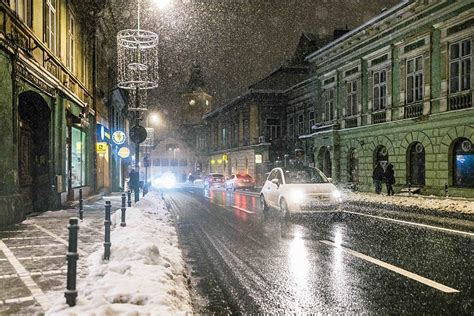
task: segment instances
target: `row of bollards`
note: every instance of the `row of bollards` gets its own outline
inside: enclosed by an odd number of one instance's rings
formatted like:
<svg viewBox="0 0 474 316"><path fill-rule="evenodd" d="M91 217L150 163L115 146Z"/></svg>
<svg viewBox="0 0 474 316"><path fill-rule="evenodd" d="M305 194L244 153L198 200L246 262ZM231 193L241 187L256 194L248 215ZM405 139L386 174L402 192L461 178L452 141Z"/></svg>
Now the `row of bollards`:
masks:
<svg viewBox="0 0 474 316"><path fill-rule="evenodd" d="M65 296L67 304L71 307L75 306L78 293L76 288L77 270L77 261L79 257L77 249L78 241L79 220L83 221L83 209L82 188L79 191L79 219L74 217L70 218L68 227L69 233L68 251L66 255L67 263L67 276ZM111 248L110 231L111 223L111 208L112 206L110 201L105 201L105 212L104 229L105 233L104 238L104 251L103 260L110 260ZM130 190L126 193L128 194L122 193L121 198L121 220L120 227L126 227L126 202L130 208L131 206L131 192ZM128 198L128 204L127 201L127 196Z"/></svg>

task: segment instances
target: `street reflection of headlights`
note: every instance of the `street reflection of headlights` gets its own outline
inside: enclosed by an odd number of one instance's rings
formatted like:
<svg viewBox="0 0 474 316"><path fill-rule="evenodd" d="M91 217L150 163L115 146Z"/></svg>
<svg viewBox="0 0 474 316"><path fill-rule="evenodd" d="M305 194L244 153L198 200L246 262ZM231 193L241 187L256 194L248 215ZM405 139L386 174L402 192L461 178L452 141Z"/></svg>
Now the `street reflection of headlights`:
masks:
<svg viewBox="0 0 474 316"><path fill-rule="evenodd" d="M302 203L306 200L306 196L305 192L297 190L293 191L292 191L290 196L291 200L295 203Z"/></svg>
<svg viewBox="0 0 474 316"><path fill-rule="evenodd" d="M335 190L331 193L332 195L332 196L336 201L341 202L342 200L342 195L340 191L339 190Z"/></svg>

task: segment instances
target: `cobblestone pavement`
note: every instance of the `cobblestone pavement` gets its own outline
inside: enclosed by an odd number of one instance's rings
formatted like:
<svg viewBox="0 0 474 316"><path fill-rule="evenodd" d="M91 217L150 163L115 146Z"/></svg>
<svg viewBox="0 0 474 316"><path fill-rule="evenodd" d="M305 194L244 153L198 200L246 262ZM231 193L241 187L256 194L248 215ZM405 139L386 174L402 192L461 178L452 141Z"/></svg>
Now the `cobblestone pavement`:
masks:
<svg viewBox="0 0 474 316"><path fill-rule="evenodd" d="M26 314L42 314L50 307L53 302L58 300L58 292L62 296L66 286L66 276L67 266L66 257L68 238L68 231L67 227L69 218L78 216L78 208L44 213L28 219L21 223L0 229L0 315L17 313ZM85 260L88 254L102 246L104 233L104 206L105 200L111 200L113 212L121 206L121 195L112 195L93 203L84 205L84 219L80 224L78 240L79 256L78 267L82 267L81 260ZM78 275L87 272L78 270Z"/></svg>

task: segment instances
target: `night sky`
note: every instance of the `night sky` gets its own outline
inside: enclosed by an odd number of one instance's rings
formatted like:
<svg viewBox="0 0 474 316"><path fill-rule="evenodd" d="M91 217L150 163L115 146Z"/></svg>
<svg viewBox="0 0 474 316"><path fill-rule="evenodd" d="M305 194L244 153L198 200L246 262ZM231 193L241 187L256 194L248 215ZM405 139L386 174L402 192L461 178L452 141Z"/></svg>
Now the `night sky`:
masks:
<svg viewBox="0 0 474 316"><path fill-rule="evenodd" d="M353 29L376 15L384 8L389 8L399 2L395 0L200 0L175 0L171 8L161 11L153 4L153 0L142 0L143 16L142 28L160 33L161 72L160 87L150 94L149 105L164 109L179 105L181 92L189 78L192 62L201 64L209 93L214 96L217 104L221 104L243 93L248 86L262 78L283 63L292 56L302 32L307 32L324 35L332 34L334 28L346 28ZM133 6L127 10L124 4L116 6L117 13L126 28L136 27L136 0L125 2ZM124 0L110 0L117 3Z"/></svg>

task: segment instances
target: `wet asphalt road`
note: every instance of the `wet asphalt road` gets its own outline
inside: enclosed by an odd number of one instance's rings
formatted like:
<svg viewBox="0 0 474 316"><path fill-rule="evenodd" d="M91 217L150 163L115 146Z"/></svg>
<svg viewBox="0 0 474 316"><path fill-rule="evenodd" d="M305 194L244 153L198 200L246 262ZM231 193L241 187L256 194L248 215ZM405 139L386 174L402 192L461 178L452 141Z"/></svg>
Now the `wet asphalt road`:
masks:
<svg viewBox="0 0 474 316"><path fill-rule="evenodd" d="M217 190L205 191L194 187L166 192L175 214L186 261L191 271L193 288L195 292L195 310L200 313L306 313L339 314L438 314L462 315L474 314L473 299L473 235L443 231L349 213L344 213L342 218L334 218L329 214L294 217L288 226L283 225L277 211L265 218L260 210L258 197L245 193L234 193Z"/></svg>

